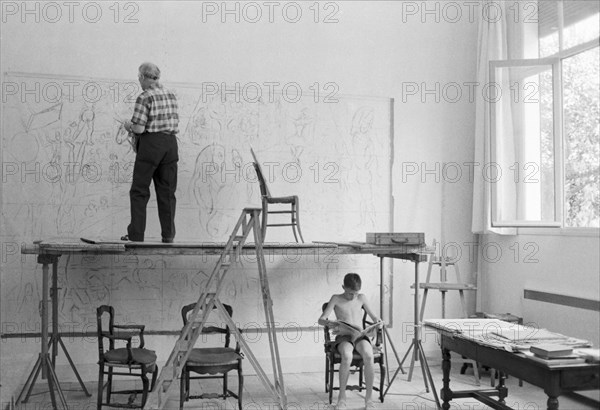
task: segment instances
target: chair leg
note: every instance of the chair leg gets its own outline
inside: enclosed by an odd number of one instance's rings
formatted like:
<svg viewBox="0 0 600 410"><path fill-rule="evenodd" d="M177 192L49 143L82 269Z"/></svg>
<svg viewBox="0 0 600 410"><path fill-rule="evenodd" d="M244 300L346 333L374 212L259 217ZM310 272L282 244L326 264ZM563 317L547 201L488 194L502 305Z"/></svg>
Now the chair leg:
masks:
<svg viewBox="0 0 600 410"><path fill-rule="evenodd" d="M149 383L150 385L148 378L146 374L147 370L145 366L142 366L141 372L142 386L142 398L141 405L142 409L145 406L148 395L149 389Z"/></svg>
<svg viewBox="0 0 600 410"><path fill-rule="evenodd" d="M180 404L179 409L182 410L185 399L185 375L186 371L185 368L184 368L181 374L180 381Z"/></svg>
<svg viewBox="0 0 600 410"><path fill-rule="evenodd" d="M239 410L243 410L242 402L243 386L243 376L241 367L241 363L238 369L238 408Z"/></svg>
<svg viewBox="0 0 600 410"><path fill-rule="evenodd" d="M228 372L225 372L223 375L223 398L225 401L228 395Z"/></svg>
<svg viewBox="0 0 600 410"><path fill-rule="evenodd" d="M262 205L262 214L261 229L263 243L265 241L267 228L268 214L268 204L265 198L263 198Z"/></svg>
<svg viewBox="0 0 600 410"><path fill-rule="evenodd" d="M327 394L328 390L329 372L329 361L326 356L325 367L325 391Z"/></svg>
<svg viewBox="0 0 600 410"><path fill-rule="evenodd" d="M334 385L333 387L334 379L334 374L335 374L334 370L333 361L330 361L329 374L329 404L331 404L333 400L333 395Z"/></svg>
<svg viewBox="0 0 600 410"><path fill-rule="evenodd" d="M298 232L299 235L302 243L304 243L304 240L301 231L299 217L299 200L297 200L294 207L295 211L294 211L293 215L295 215L295 223L292 227L297 228ZM294 230L294 235L295 233L295 228ZM298 242L297 237L296 240Z"/></svg>
<svg viewBox="0 0 600 410"><path fill-rule="evenodd" d="M106 395L107 399L106 400L106 404L108 404L111 402L112 384L113 369L111 366L108 371L107 381L107 385L106 389L107 391Z"/></svg>
<svg viewBox="0 0 600 410"><path fill-rule="evenodd" d="M384 403L384 385L385 377L386 367L383 362L380 362L380 377L379 396L380 402Z"/></svg>
<svg viewBox="0 0 600 410"><path fill-rule="evenodd" d="M152 379L150 387L151 392L154 389L155 385L158 375L158 365L156 364L155 363L154 367Z"/></svg>
<svg viewBox="0 0 600 410"><path fill-rule="evenodd" d="M104 374L103 367L104 367L102 363L100 363L99 366L98 386L97 397L97 410L101 410L102 406L103 388L104 388L103 383L103 378Z"/></svg>
<svg viewBox="0 0 600 410"><path fill-rule="evenodd" d="M359 368L359 391L362 392L363 386L363 371L364 365L361 365Z"/></svg>
<svg viewBox="0 0 600 410"><path fill-rule="evenodd" d="M183 403L189 400L190 386L189 378L190 376L189 371L185 366L182 372L182 380L181 380L183 395L181 407L182 405L183 407Z"/></svg>
<svg viewBox="0 0 600 410"><path fill-rule="evenodd" d="M298 243L298 238L296 228L296 205L294 201L291 205L291 215L290 213L291 221L291 225L293 232L294 237L296 242Z"/></svg>
<svg viewBox="0 0 600 410"><path fill-rule="evenodd" d="M190 388L190 374L189 369L186 373L185 386L185 401L188 401L189 399L191 389Z"/></svg>

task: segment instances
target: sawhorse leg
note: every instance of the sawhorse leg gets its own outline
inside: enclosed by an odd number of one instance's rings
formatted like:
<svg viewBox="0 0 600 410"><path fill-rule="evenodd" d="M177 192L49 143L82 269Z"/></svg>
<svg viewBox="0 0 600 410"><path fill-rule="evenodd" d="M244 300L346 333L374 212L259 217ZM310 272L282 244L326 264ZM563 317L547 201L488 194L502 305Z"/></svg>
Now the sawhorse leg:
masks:
<svg viewBox="0 0 600 410"><path fill-rule="evenodd" d="M399 371L405 374L404 370L402 367L402 362L390 336L387 327L384 327L383 332L384 354L385 361L386 365L386 370L387 386L386 390L381 394L384 398L392 383ZM384 268L383 263L384 257L380 255L380 318L383 318L384 303L383 301L385 296L384 285ZM387 347L388 343L391 348L394 355L399 366L394 375L390 380L388 361L388 351ZM385 377L382 374L381 377Z"/></svg>
<svg viewBox="0 0 600 410"><path fill-rule="evenodd" d="M64 409L68 409L66 400L55 371L56 358L58 354L58 344L60 344L75 375L86 396L90 397L91 395L86 388L60 336L58 326L58 281L57 276L59 255L45 255L43 254L38 256L38 263L42 265L42 300L40 304L41 326L41 352L30 374L17 399L16 404L27 402L32 392L34 386L41 371L42 379L47 379L52 404L53 408L57 408L55 390L59 397L62 405ZM48 333L49 316L48 313L49 295L51 295L52 307L52 323L53 329L51 337ZM51 263L53 268L52 277L52 287L50 291L49 283L49 266ZM25 398L21 399L26 389Z"/></svg>

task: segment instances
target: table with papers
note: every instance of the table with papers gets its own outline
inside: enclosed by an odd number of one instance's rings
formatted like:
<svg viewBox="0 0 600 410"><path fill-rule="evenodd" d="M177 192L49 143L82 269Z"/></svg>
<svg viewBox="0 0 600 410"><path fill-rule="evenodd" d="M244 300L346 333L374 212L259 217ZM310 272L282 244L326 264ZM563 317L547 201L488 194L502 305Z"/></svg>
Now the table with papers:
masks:
<svg viewBox="0 0 600 410"><path fill-rule="evenodd" d="M600 364L578 360L556 365L551 365L542 361L532 359L529 349L532 345L543 343L557 343L573 347L576 352L578 348L589 348L589 342L539 328L520 325L495 319L471 318L473 319L430 319L423 322L425 326L435 329L439 334L442 353L443 386L441 390L442 408L446 410L450 408L449 402L453 399L472 397L495 409L508 409L506 402L508 390L504 382L507 374L543 388L548 397L547 409L558 409L558 397L567 392L600 389ZM454 391L450 390L450 355L451 351L500 371L499 384L494 389Z"/></svg>

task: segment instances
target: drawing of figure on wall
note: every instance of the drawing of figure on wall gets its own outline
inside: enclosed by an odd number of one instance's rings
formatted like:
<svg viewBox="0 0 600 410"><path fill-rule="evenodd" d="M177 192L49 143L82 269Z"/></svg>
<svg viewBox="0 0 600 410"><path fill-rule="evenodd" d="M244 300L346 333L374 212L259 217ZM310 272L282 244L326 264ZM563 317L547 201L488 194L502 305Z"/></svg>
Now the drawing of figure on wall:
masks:
<svg viewBox="0 0 600 410"><path fill-rule="evenodd" d="M146 222L146 209L150 194L150 183L154 183L157 201L162 243L172 243L175 236L175 220L176 200L175 193L177 184L178 160L179 160L177 138L179 119L177 98L174 93L162 86L159 82L161 71L154 63L144 63L139 67L138 78L143 91L136 99L132 119L124 122L125 129L138 135L136 160L134 166L130 197L131 221L127 229L127 233L121 240L144 241Z"/></svg>
<svg viewBox="0 0 600 410"><path fill-rule="evenodd" d="M26 169L39 169L40 174L36 173L36 178L43 177L44 181L49 182L49 191L42 189L28 191L30 203L36 202L33 196L39 196L43 203L47 204L49 199L56 213L53 217L46 218L47 223L52 224L57 235L69 235L75 232L78 223L74 205L78 195L76 187L80 182L89 145L93 145L95 114L93 106L72 104L73 109L69 117L66 103L61 101L47 108L40 106L29 106L18 127L26 130L15 134L6 150Z"/></svg>
<svg viewBox="0 0 600 410"><path fill-rule="evenodd" d="M220 144L210 144L201 150L195 161L194 172L190 182L190 188L192 196L199 207L198 213L200 225L211 239L219 239L229 232L235 221L224 211L231 206L231 191L227 187L228 183L227 176L224 171L228 174L241 173L237 168L236 163L227 160L225 147Z"/></svg>
<svg viewBox="0 0 600 410"><path fill-rule="evenodd" d="M194 114L190 120L186 129L186 134L194 144L202 144L212 140L212 136L215 132L218 133L218 131L211 128L212 125L217 125L217 128L220 129L218 119L214 121L207 107L200 107Z"/></svg>
<svg viewBox="0 0 600 410"><path fill-rule="evenodd" d="M314 131L314 120L309 113L309 108L303 108L299 114L293 119L294 133L286 137L285 141L288 145L292 156L293 161L300 165L301 157L306 145L310 141L309 139Z"/></svg>
<svg viewBox="0 0 600 410"><path fill-rule="evenodd" d="M225 109L219 98L202 95L197 98L196 105L187 124L184 134L189 141L193 144L203 146L208 143L222 141L223 133L226 128L227 121Z"/></svg>
<svg viewBox="0 0 600 410"><path fill-rule="evenodd" d="M77 218L73 207L78 195L76 186L80 183L82 174L85 170L86 158L90 146L94 145L93 140L95 115L94 108L83 105L77 121L72 121L62 132L56 131L54 140L47 140L52 148L52 156L50 162L55 170L59 188L58 209L56 221L56 229L58 234L71 234L75 232L77 224ZM62 157L63 147L66 151L66 162Z"/></svg>
<svg viewBox="0 0 600 410"><path fill-rule="evenodd" d="M353 179L360 185L359 198L361 225L366 224L365 226L375 226L375 211L373 189L373 180L376 173L377 162L373 149L374 142L372 135L374 116L374 112L372 108L367 106L363 106L356 111L353 117L350 131L351 137L351 142L350 146L352 162L351 174Z"/></svg>

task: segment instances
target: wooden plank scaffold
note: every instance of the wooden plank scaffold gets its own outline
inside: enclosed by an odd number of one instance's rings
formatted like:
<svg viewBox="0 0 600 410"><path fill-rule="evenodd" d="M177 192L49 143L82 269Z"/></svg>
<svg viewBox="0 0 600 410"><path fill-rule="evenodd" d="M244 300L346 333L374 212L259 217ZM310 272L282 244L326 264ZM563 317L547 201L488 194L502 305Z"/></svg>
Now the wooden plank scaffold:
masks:
<svg viewBox="0 0 600 410"><path fill-rule="evenodd" d="M67 403L61 400L62 390L57 377L52 377L58 349L54 347L61 336L66 335L70 337L94 337L96 332L60 332L58 321L60 317L58 282L57 277L60 258L65 255L119 255L146 256L157 255L168 256L187 255L191 256L212 255L220 258L225 252L226 242L219 243L179 242L168 244L150 241L146 242L127 242L101 237L84 238L64 237L52 237L35 241L20 248L23 255L37 255L37 263L42 265L43 290L40 313L43 325L41 333L32 332L4 334L0 338L36 338L40 340L41 350L41 365L37 369L47 381L51 391L52 407L68 409ZM361 242L315 242L298 244L264 243L261 235L254 243L245 244L234 241L231 246L236 245L237 255L258 255L261 284L268 293L262 295L266 316L272 318L268 321L270 346L272 353L275 382L271 383L264 371L256 371L266 388L276 399L277 404L284 409L287 402L273 325L272 304L269 292L264 257L265 251L270 255L287 255L288 249L292 248L304 255L319 255L329 259L339 255L372 254L381 258L388 257L413 261L416 265L427 258L421 254L424 250L422 246L402 246L374 245ZM259 218L261 210L244 210L246 218L256 212L257 216L241 225L246 227L248 236L251 228L258 232L256 221L260 224ZM389 344L402 368L402 363L393 345ZM383 301L384 293L382 285L379 295ZM388 386L394 381L387 374ZM30 389L36 380L30 380L28 384ZM46 331L49 323L53 324L51 330ZM147 333L162 334L161 330ZM212 299L208 296L205 300L209 303ZM223 321L231 324L226 316ZM383 269L379 271L383 279ZM76 367L71 362L74 372ZM22 389L27 392L27 385ZM251 361L257 362L254 356ZM214 306L218 307L215 299ZM246 345L246 352L250 351ZM31 378L35 375L35 368ZM146 402L149 409L150 402Z"/></svg>
<svg viewBox="0 0 600 410"><path fill-rule="evenodd" d="M183 329L167 361L163 367L155 385L146 402L145 409L160 410L164 408L169 398L170 391L177 387L177 383L173 383L181 374L183 368L191 352L207 321L211 310L216 307L221 319L229 326L242 347L243 352L251 363L264 387L275 399L281 409L287 409L287 401L275 328L275 323L263 249L263 240L259 217L261 208L244 208L241 215L198 300L195 307L190 314L188 323ZM265 312L273 372L274 382L272 382L267 374L263 369L219 299L219 295L222 290L226 275L232 264L239 259L244 245L251 231L253 232L263 304Z"/></svg>

